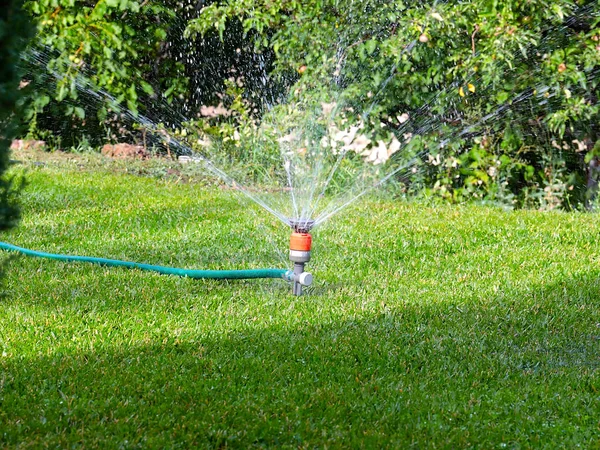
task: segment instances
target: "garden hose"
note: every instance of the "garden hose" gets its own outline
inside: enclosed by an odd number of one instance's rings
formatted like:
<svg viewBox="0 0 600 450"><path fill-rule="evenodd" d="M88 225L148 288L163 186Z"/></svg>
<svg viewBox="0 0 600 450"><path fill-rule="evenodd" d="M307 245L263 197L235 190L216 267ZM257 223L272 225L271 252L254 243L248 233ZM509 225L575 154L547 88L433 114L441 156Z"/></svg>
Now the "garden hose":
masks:
<svg viewBox="0 0 600 450"><path fill-rule="evenodd" d="M194 270L168 267L125 261L94 257L63 255L36 251L20 247L10 244L4 242L0 242L0 249L17 252L25 255L50 259L68 262L85 262L104 266L133 268L137 269L157 272L162 274L193 278L194 279L247 279L270 278L278 278L292 282L296 281L296 277L293 271L282 269L261 269L239 270Z"/></svg>

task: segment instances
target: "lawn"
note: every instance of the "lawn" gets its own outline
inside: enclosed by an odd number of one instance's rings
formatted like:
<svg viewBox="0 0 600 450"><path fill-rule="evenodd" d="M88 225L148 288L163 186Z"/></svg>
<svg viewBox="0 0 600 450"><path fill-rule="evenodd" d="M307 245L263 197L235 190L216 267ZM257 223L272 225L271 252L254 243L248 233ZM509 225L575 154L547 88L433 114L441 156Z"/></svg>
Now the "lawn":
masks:
<svg viewBox="0 0 600 450"><path fill-rule="evenodd" d="M192 280L138 271L13 256L8 266L0 306L0 447L171 448L236 448L259 447L312 448L531 448L600 448L600 221L596 215L573 213L510 212L478 206L429 206L374 198L365 199L314 232L313 260L308 267L316 278L306 297L292 297L288 283L277 280L226 281ZM95 256L198 269L286 268L287 229L230 191L202 182L181 182L177 176L147 177L83 163L49 162L41 166L27 163L29 184L23 196L23 224L0 239L21 246L51 252Z"/></svg>

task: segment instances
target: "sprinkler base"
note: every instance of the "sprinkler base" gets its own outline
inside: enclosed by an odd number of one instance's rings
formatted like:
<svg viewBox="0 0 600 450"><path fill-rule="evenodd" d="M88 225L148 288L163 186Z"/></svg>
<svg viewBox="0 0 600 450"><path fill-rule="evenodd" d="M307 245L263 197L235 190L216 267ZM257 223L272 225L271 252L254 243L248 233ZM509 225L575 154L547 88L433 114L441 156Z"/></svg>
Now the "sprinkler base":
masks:
<svg viewBox="0 0 600 450"><path fill-rule="evenodd" d="M302 296L302 286L310 286L312 283L312 276L310 273L304 272L305 263L295 263L293 273L294 271L294 280L292 285L292 289L293 295L298 296Z"/></svg>
<svg viewBox="0 0 600 450"><path fill-rule="evenodd" d="M302 295L302 286L308 286L312 285L313 279L312 273L304 272L304 264L294 264L294 271L290 270L286 272L283 278L291 283L292 283L292 290L293 294L297 296Z"/></svg>

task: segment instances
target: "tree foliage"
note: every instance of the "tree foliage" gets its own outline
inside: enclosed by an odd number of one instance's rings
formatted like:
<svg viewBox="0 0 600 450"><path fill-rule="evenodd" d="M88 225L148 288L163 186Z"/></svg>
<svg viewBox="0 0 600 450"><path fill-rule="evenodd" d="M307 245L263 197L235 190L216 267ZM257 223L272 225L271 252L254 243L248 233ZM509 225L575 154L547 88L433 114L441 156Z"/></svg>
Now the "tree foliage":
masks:
<svg viewBox="0 0 600 450"><path fill-rule="evenodd" d="M0 231L14 226L19 217L19 211L16 196L21 185L14 177L6 174L10 162L9 158L11 142L18 132L18 122L15 116L18 112L18 106L21 95L20 88L21 77L18 68L21 53L24 49L32 30L20 0L10 0L0 11Z"/></svg>
<svg viewBox="0 0 600 450"><path fill-rule="evenodd" d="M229 0L184 4L163 0L101 0L94 2L71 0L30 1L27 8L36 19L49 70L58 81L54 87L40 91L31 110L34 125L56 131L58 126L98 136L110 121L111 104L121 104L133 112L155 113L158 121L184 116L195 121L193 127L233 143L232 135L248 134L266 109L281 100L283 91L340 103L365 119L375 140L391 135L420 149L419 171L399 178L406 186L457 201L472 198L498 200L510 204L550 208L584 203L600 155L597 90L600 59L599 2L586 0L472 0L467 2L355 0ZM111 97L108 107L86 102L77 88L78 73ZM232 108L233 116L218 119L202 117L202 105L221 103Z"/></svg>
<svg viewBox="0 0 600 450"><path fill-rule="evenodd" d="M37 0L28 2L26 6L36 21L38 28L38 49L32 60L31 74L35 77L40 64L45 65L47 72L37 77L37 96L30 112L34 125L58 132L67 132L64 128L57 131L55 123L60 116L65 128L71 129L76 125L80 133L103 134L98 125L109 119L110 105L123 105L135 114L143 105L139 97L154 98L158 95L170 101L187 92L187 82L182 63L175 58L169 45L169 32L176 18L175 11L167 2L120 0L79 1L71 0ZM104 92L104 102L86 102L86 88Z"/></svg>
<svg viewBox="0 0 600 450"><path fill-rule="evenodd" d="M303 83L312 87L330 83L347 103L369 112L375 131L382 123L398 135L419 133L427 150L423 170L418 171L422 181L436 193L448 198L485 197L521 204L527 202L549 208L582 200L582 186L589 170L586 165L595 155L598 136L597 74L600 58L597 2L562 0L438 2L387 2L375 0L333 0L302 2L254 0L230 1L209 4L187 29L189 36L202 36L216 29L223 37L230 24L239 21L257 49L272 48L277 57L276 72L301 71ZM394 120L403 113L412 118L405 125Z"/></svg>

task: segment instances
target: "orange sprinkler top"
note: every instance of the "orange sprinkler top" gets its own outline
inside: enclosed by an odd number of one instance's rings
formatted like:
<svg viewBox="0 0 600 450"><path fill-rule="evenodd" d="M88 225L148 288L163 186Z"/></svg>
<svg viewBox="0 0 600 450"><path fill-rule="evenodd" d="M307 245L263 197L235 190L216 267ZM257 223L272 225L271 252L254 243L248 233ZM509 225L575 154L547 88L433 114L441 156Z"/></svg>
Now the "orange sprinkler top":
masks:
<svg viewBox="0 0 600 450"><path fill-rule="evenodd" d="M290 250L303 251L310 251L312 243L312 236L308 233L302 233L292 232L290 240Z"/></svg>

